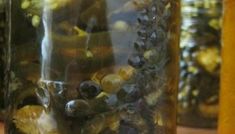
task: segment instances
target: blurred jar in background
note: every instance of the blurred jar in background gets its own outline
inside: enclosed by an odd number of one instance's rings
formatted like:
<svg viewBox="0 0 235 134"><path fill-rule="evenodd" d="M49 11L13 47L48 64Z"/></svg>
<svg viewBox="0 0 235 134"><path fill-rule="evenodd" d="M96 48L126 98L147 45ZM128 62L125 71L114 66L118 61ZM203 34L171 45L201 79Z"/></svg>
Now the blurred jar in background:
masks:
<svg viewBox="0 0 235 134"><path fill-rule="evenodd" d="M234 61L235 55L234 51L235 47L235 39L233 35L234 32L235 34L235 26L234 28L235 20L235 10L234 12L235 6L235 1L233 0L224 0L224 7L223 28L223 33L222 37L223 45L223 52L222 54L223 58L223 62L221 80L220 104L219 127L219 134L231 134L235 132L235 126L234 128L235 120L235 115L234 117L235 109L235 59Z"/></svg>
<svg viewBox="0 0 235 134"><path fill-rule="evenodd" d="M5 18L4 1L2 0L0 0L0 121L3 120L3 115L4 111L3 113L4 103L4 94L3 90L4 80L4 50L3 50L5 43Z"/></svg>
<svg viewBox="0 0 235 134"><path fill-rule="evenodd" d="M181 45L180 43L181 50L181 54L180 69L181 67L179 90L178 98L179 102L178 109L178 123L182 125L194 127L215 127L217 122L218 106L218 96L220 79L219 75L221 58L220 57L220 51L221 47L220 42L220 35L221 31L220 22L222 6L221 0L182 0L182 20Z"/></svg>

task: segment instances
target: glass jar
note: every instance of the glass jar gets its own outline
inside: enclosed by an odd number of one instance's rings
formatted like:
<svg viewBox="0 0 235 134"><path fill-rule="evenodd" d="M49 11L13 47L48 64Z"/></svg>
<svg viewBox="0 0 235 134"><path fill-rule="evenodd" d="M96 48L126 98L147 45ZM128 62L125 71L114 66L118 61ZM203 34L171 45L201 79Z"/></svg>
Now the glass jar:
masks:
<svg viewBox="0 0 235 134"><path fill-rule="evenodd" d="M178 80L178 59L179 25L180 13L179 6L179 1L175 0L10 0L10 4L11 34L11 53L12 57L11 61L11 78L7 95L8 114L6 124L6 132L13 134L23 133L28 134L122 134L130 133L137 134L153 134L157 133L166 134L176 134L176 104Z"/></svg>
<svg viewBox="0 0 235 134"><path fill-rule="evenodd" d="M222 49L223 65L221 71L221 80L220 101L219 122L218 134L227 134L234 133L235 130L234 126L235 122L235 118L234 114L235 110L234 108L235 98L235 72L234 67L235 69L235 64L234 60L235 54L232 49L235 49L234 43L235 45L235 39L232 35L231 33L235 32L234 21L235 23L235 14L234 10L235 6L235 1L233 0L225 0L223 1L224 5L223 24L222 41L223 45Z"/></svg>
<svg viewBox="0 0 235 134"><path fill-rule="evenodd" d="M181 30L182 28L180 45L181 51L180 67L181 69L180 78L178 99L179 103L178 108L178 123L182 125L194 127L215 127L217 123L218 107L218 96L220 81L220 65L221 61L220 50L221 49L220 38L221 31L220 22L222 10L222 0L182 0L182 23Z"/></svg>
<svg viewBox="0 0 235 134"><path fill-rule="evenodd" d="M5 58L4 54L5 40L5 18L4 1L2 0L0 0L0 121L2 121L4 116L3 114L4 112L4 88L3 90L4 86L4 69L5 71L4 67L5 63L4 65L4 56Z"/></svg>

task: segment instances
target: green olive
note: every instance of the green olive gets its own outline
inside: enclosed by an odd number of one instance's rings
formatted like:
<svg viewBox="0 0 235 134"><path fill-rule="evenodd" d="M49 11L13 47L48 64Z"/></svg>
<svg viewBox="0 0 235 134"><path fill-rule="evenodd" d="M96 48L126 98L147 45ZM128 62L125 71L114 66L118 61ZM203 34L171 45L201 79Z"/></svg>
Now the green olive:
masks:
<svg viewBox="0 0 235 134"><path fill-rule="evenodd" d="M122 77L116 74L110 74L106 76L102 79L101 84L102 88L104 91L104 92L112 94L113 93L117 93L120 89L123 82L123 81Z"/></svg>

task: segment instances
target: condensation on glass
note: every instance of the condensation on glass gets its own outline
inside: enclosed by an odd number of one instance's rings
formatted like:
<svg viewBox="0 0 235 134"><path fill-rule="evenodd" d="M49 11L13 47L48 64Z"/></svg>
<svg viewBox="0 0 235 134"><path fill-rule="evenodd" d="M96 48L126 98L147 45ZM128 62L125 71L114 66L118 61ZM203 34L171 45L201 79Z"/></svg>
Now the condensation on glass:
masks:
<svg viewBox="0 0 235 134"><path fill-rule="evenodd" d="M181 51L180 68L181 68L179 88L178 101L179 99L178 112L179 117L177 122L182 125L190 126L195 127L215 127L217 123L218 107L218 100L220 81L220 68L221 58L220 54L221 46L220 41L221 27L220 23L222 11L222 0L181 0L182 8L182 23L181 30L182 28L180 45Z"/></svg>
<svg viewBox="0 0 235 134"><path fill-rule="evenodd" d="M7 104L8 112L6 124L6 133L17 134L122 134L128 133L139 134L176 134L176 104L178 81L178 61L179 21L180 17L179 2L176 0L10 0L10 30L11 61L10 82L7 95Z"/></svg>

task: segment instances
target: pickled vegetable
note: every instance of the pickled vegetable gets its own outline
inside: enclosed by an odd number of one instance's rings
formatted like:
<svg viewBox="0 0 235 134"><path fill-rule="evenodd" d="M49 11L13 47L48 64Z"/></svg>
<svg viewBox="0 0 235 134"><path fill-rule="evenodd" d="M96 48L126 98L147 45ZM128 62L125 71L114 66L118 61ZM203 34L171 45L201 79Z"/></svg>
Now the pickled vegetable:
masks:
<svg viewBox="0 0 235 134"><path fill-rule="evenodd" d="M25 133L34 134L44 133L51 134L58 134L58 133L55 126L53 125L55 124L53 120L43 109L43 107L34 105L36 106L26 106L20 109L14 114L13 118L17 128L19 128L21 132Z"/></svg>

